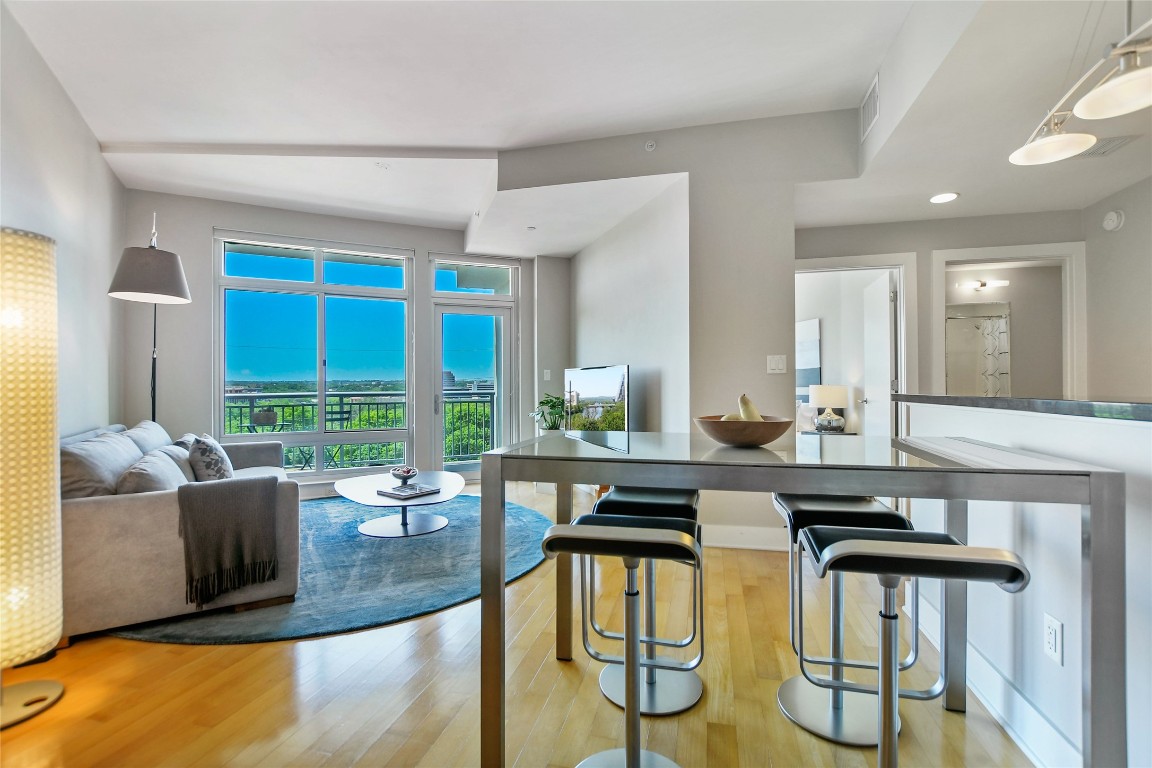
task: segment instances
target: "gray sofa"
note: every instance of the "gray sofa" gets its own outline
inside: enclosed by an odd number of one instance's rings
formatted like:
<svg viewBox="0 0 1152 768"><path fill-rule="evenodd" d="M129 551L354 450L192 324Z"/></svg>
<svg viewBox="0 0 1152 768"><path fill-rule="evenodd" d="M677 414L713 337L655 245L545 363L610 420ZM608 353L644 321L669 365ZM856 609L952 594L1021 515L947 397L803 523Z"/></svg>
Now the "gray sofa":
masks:
<svg viewBox="0 0 1152 768"><path fill-rule="evenodd" d="M125 472L123 456L109 460L100 453L115 454L117 446L105 447L124 440L105 437L110 433L135 434L146 424L166 438L168 434L150 421L129 430L118 424L62 439L62 474L63 636L67 637L197 612L196 606L185 602L186 584L183 543L178 534L179 509L176 489L133 493L115 493L115 478ZM238 478L277 476L276 509L278 579L222 594L201 610L275 600L292 600L299 586L299 487L282 469L283 448L281 442L250 442L223 446ZM90 466L94 459L106 463L95 470L84 466L78 474L103 474L105 479L77 490L77 451ZM113 478L110 493L107 478Z"/></svg>

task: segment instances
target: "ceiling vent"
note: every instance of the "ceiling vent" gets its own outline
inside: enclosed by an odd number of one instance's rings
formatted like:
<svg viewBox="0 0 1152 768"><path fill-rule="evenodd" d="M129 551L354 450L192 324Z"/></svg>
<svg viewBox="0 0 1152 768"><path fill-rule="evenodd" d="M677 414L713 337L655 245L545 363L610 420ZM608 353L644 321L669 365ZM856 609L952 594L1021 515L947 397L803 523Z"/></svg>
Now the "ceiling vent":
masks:
<svg viewBox="0 0 1152 768"><path fill-rule="evenodd" d="M1117 137L1109 137L1099 138L1093 146L1076 156L1081 158L1088 157L1099 157L1111 154L1123 146L1134 140L1137 136L1121 136Z"/></svg>
<svg viewBox="0 0 1152 768"><path fill-rule="evenodd" d="M863 142L878 119L879 109L878 86L878 73L874 78L870 87L860 107L860 141Z"/></svg>

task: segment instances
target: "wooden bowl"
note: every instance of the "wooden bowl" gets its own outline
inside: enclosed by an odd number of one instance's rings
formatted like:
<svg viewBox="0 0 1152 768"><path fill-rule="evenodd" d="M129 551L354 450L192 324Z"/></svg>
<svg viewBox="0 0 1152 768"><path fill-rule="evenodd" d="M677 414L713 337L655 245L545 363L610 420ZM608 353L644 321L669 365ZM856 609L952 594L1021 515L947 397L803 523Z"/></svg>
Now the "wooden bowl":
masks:
<svg viewBox="0 0 1152 768"><path fill-rule="evenodd" d="M735 447L759 447L775 440L787 432L793 424L793 419L771 416L762 416L763 422L745 421L722 421L722 415L711 415L694 418L696 425L710 438L722 444Z"/></svg>

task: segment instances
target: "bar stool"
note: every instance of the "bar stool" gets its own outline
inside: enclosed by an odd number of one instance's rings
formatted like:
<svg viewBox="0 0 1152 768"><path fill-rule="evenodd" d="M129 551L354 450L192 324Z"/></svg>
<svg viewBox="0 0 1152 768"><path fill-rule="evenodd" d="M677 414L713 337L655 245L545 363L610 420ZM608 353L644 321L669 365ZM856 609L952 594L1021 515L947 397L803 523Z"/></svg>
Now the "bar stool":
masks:
<svg viewBox="0 0 1152 768"><path fill-rule="evenodd" d="M777 695L779 708L791 721L811 732L833 742L857 746L871 746L877 743L875 726L877 703L875 696L866 692L848 691L820 684L806 668L806 663L829 666L829 681L844 681L845 668L875 669L875 663L844 659L844 587L842 573L832 573L830 580L829 657L803 657L797 638L798 627L802 630L802 592L798 538L801 531L810 525L862 527L892 530L909 530L913 527L906 518L875 498L864 496L841 496L773 493L773 504L786 521L789 534L789 626L792 647L800 658L802 674L783 681ZM915 635L913 649L900 668L907 668L915 661L917 650Z"/></svg>
<svg viewBox="0 0 1152 768"><path fill-rule="evenodd" d="M621 557L626 570L625 599L624 657L615 657L615 663L623 663L627 682L624 707L625 721L625 748L604 751L584 759L576 768L605 768L610 765L630 768L678 768L676 763L660 754L640 748L640 728L641 668L656 661L641 658L640 605L637 572L641 560L665 559L691 562L699 568L702 563L702 550L695 536L695 522L673 518L642 518L601 514L580 516L569 525L553 525L545 534L541 547L548 559L563 553L584 555ZM582 600L582 620L587 617Z"/></svg>
<svg viewBox="0 0 1152 768"><path fill-rule="evenodd" d="M684 519L696 523L699 497L698 490L614 486L594 504L593 513L650 518L655 517ZM640 711L643 715L664 715L677 713L692 707L702 697L703 681L694 669L645 666ZM690 646L695 640L697 629L695 620L689 635L679 640L656 638L655 562L650 559L644 562L643 590L644 622L642 647L644 659L655 659L657 647L682 648ZM624 706L625 692L625 672L623 666L610 664L602 670L599 681L602 694L618 706ZM604 639L621 640L621 634L607 631L596 620L593 600L589 600L589 620L583 627L587 644L587 631L589 627ZM586 556L583 560L582 599L587 585L594 583L594 559ZM693 588L693 617L703 593L702 569L699 569L699 590ZM697 523L694 536L701 541L701 529ZM701 645L704 636L701 623Z"/></svg>
<svg viewBox="0 0 1152 768"><path fill-rule="evenodd" d="M1011 594L1027 587L1031 575L1018 556L1007 550L967 546L945 533L817 526L808 526L800 532L801 545L811 556L813 569L821 579L830 572L875 573L883 590L882 607L879 616L879 712L877 721L878 767L895 768L898 762L898 699L904 692L899 687L897 589L903 577L912 577L992 582ZM842 686L849 688L855 685L844 682Z"/></svg>

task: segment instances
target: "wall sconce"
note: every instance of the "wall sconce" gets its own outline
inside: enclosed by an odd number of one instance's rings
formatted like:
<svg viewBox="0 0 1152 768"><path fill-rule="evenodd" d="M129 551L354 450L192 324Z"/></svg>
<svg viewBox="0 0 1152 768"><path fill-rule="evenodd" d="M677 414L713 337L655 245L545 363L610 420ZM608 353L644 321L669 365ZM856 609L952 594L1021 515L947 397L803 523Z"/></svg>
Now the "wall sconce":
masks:
<svg viewBox="0 0 1152 768"><path fill-rule="evenodd" d="M954 284L959 288L967 288L977 291L981 291L987 288L1005 287L1010 285L1010 281L1006 280L976 280Z"/></svg>
<svg viewBox="0 0 1152 768"><path fill-rule="evenodd" d="M41 235L5 227L0 228L0 506L3 510L3 534L0 538L0 669L6 669L44 655L54 648L62 635L62 561L60 527L57 406L58 341L55 242ZM50 707L63 694L63 685L54 681L29 681L0 689L0 728L21 722Z"/></svg>

